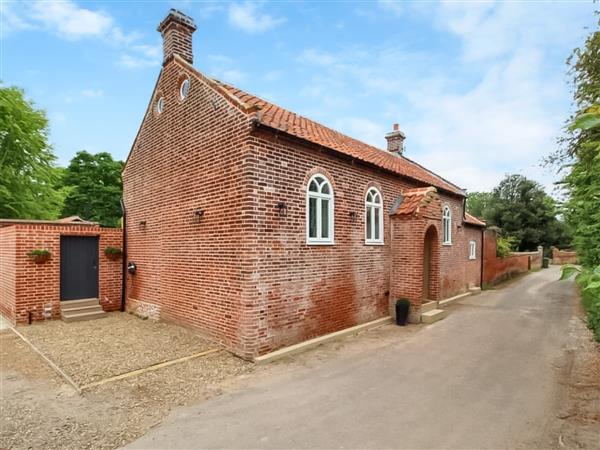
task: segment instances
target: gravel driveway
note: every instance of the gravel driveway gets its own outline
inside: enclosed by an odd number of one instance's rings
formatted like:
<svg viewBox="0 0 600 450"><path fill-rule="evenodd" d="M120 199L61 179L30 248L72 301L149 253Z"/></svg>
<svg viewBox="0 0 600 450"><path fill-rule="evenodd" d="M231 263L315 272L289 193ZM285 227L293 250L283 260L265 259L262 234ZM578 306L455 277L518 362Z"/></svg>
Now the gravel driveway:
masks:
<svg viewBox="0 0 600 450"><path fill-rule="evenodd" d="M67 323L59 320L19 327L18 331L30 340L33 344L62 369L80 386L162 362L179 358L208 350L217 346L201 338L190 330L173 324L141 319L129 313L114 312L109 314L104 318L96 320Z"/></svg>
<svg viewBox="0 0 600 450"><path fill-rule="evenodd" d="M230 383L254 370L254 365L222 351L128 378L87 389L80 395L58 375L26 344L10 330L1 330L0 335L0 448L13 449L89 449L117 448L140 436L163 419L171 408L195 403L220 394ZM143 320L129 314L111 313L105 318L95 321L68 323L57 321L17 328L22 333L74 379L80 385L161 362L200 352L215 346L186 329L170 324Z"/></svg>

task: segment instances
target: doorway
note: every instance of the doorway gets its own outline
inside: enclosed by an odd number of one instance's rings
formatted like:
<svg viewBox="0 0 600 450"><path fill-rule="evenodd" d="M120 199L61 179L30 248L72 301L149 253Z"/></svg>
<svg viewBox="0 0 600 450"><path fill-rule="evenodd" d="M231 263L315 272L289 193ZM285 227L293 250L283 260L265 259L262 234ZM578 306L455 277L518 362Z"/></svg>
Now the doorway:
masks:
<svg viewBox="0 0 600 450"><path fill-rule="evenodd" d="M98 298L99 285L98 276L99 272L98 267L98 252L99 240L97 236L61 236L60 247L60 296L61 300L71 300L93 298Z"/></svg>
<svg viewBox="0 0 600 450"><path fill-rule="evenodd" d="M432 288L434 284L433 279L434 270L433 265L433 253L437 240L437 234L435 229L432 225L427 231L425 235L423 253L423 286L422 297L424 302L434 300L436 296L434 293Z"/></svg>

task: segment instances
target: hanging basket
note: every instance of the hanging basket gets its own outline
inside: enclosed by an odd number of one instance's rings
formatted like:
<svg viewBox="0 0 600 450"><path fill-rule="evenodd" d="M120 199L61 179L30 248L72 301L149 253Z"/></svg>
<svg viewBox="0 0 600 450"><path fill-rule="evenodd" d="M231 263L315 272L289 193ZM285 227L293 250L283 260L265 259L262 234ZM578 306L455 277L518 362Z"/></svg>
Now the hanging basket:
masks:
<svg viewBox="0 0 600 450"><path fill-rule="evenodd" d="M107 247L104 252L106 256L109 260L114 261L118 260L122 257L123 251L119 248L111 247Z"/></svg>
<svg viewBox="0 0 600 450"><path fill-rule="evenodd" d="M36 249L28 253L28 257L37 264L42 264L46 262L51 259L51 254L48 250L40 249Z"/></svg>

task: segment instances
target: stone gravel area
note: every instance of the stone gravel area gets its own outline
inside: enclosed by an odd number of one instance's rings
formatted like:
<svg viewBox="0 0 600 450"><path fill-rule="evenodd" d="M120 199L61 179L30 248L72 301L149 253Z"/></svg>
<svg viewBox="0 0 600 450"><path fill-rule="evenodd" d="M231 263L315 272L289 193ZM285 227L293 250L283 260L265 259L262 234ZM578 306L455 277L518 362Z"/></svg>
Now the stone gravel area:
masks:
<svg viewBox="0 0 600 450"><path fill-rule="evenodd" d="M63 370L80 386L163 362L202 352L217 347L212 343L203 339L188 329L172 324L141 319L131 314L118 312L109 314L104 318L95 320L69 323L57 320L17 328L23 335Z"/></svg>
<svg viewBox="0 0 600 450"><path fill-rule="evenodd" d="M162 420L172 408L192 404L213 397L234 386L255 369L254 365L223 351L197 358L125 379L104 384L86 390L80 395L58 375L27 345L10 330L0 331L0 449L111 449L118 448L139 437ZM137 320L164 337L168 333L161 328L172 325L158 324L133 318L117 319L138 328ZM154 361L161 358L146 355L143 359L136 359L137 363L120 363L119 369L133 367L141 361ZM164 349L154 347L158 354L164 356ZM178 327L174 327L174 335L178 336ZM196 347L191 344L190 349L197 351ZM89 367L99 367L95 362Z"/></svg>

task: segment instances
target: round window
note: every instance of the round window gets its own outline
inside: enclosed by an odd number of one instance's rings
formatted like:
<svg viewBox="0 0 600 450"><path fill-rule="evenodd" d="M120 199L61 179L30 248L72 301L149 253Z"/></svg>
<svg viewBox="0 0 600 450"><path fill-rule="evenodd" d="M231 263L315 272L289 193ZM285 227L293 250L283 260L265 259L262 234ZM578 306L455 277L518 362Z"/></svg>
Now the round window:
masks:
<svg viewBox="0 0 600 450"><path fill-rule="evenodd" d="M162 113L164 109L164 101L163 97L159 97L156 103L156 110L158 113Z"/></svg>
<svg viewBox="0 0 600 450"><path fill-rule="evenodd" d="M189 92L190 84L190 83L189 79L184 79L181 84L180 87L180 99L182 100L186 98Z"/></svg>

